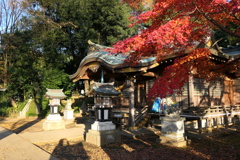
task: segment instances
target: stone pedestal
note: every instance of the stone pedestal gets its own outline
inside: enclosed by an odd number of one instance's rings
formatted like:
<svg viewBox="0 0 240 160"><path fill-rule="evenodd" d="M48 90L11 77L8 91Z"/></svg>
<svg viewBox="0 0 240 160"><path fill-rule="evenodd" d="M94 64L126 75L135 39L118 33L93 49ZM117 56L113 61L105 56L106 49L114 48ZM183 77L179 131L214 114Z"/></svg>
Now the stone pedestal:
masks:
<svg viewBox="0 0 240 160"><path fill-rule="evenodd" d="M64 120L66 125L70 124L75 125L74 119L75 121L74 116L74 109L65 109L64 112Z"/></svg>
<svg viewBox="0 0 240 160"><path fill-rule="evenodd" d="M185 118L179 117L163 117L161 118L162 128L162 134L160 137L160 143L166 145L174 146L177 147L183 147L187 145L186 141L184 137L184 124Z"/></svg>
<svg viewBox="0 0 240 160"><path fill-rule="evenodd" d="M93 130L102 131L111 130L115 130L116 128L115 124L114 124L110 121L102 122L96 121L91 125L91 129Z"/></svg>
<svg viewBox="0 0 240 160"><path fill-rule="evenodd" d="M74 110L72 109L65 109L64 112L64 119L67 120L73 120L74 118Z"/></svg>
<svg viewBox="0 0 240 160"><path fill-rule="evenodd" d="M119 130L116 130L116 126L110 121L104 122L100 122L96 121L91 125L91 129L89 130L88 131L86 135L86 142L94 144L98 146L102 146L107 144L112 143L120 142L121 140L121 136Z"/></svg>
<svg viewBox="0 0 240 160"><path fill-rule="evenodd" d="M65 129L65 125L64 121L60 115L61 114L49 114L46 119L44 123L43 124L43 130L54 130L61 129Z"/></svg>

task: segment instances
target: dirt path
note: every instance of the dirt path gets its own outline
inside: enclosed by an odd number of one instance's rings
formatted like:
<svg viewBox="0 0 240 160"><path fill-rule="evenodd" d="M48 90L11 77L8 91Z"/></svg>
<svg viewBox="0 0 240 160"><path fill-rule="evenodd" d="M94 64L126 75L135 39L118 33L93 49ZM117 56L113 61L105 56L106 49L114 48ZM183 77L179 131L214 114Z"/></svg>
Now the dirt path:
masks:
<svg viewBox="0 0 240 160"><path fill-rule="evenodd" d="M29 132L36 132L44 130L42 128L42 127L44 120L45 119L31 118L16 118L12 119L8 118L8 119L0 121L0 126L1 126L18 134L18 133Z"/></svg>

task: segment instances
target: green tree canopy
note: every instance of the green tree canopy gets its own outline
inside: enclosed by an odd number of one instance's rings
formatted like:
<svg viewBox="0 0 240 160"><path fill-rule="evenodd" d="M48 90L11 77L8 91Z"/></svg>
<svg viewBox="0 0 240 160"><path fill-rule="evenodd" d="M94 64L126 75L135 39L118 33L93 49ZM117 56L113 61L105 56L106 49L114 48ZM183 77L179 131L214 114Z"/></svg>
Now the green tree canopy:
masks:
<svg viewBox="0 0 240 160"><path fill-rule="evenodd" d="M8 93L9 96L18 95L24 99L30 96L38 97L44 95L47 88L62 88L66 91L71 89L72 82L69 81L68 74L74 73L80 62L87 52L88 46L88 40L105 45L109 45L135 34L136 28L128 28L129 22L128 17L130 16L131 10L127 5L117 0L110 0L108 1L98 0L24 0L21 3L26 12L22 15L20 20L15 25L15 30L11 34L7 34L2 40L9 40L5 38L11 37L11 47L8 51L11 56L11 60L7 63L11 64L7 69L9 74Z"/></svg>
<svg viewBox="0 0 240 160"><path fill-rule="evenodd" d="M88 47L88 40L104 45L111 45L116 42L124 39L135 33L135 29L127 27L130 23L128 19L131 13L130 8L126 5L117 0L111 0L107 1L101 0L62 0L58 1L54 0L38 0L39 4L44 8L44 12L47 17L51 19L54 23L52 24L58 24L58 27L53 27L45 34L50 37L46 39L52 43L47 42L44 47L44 51L51 51L51 55L54 55L52 50L56 50L57 53L63 53L68 56L68 60L70 60L66 69L67 73L71 74L75 72L81 60L86 54ZM54 43L54 45L49 45Z"/></svg>

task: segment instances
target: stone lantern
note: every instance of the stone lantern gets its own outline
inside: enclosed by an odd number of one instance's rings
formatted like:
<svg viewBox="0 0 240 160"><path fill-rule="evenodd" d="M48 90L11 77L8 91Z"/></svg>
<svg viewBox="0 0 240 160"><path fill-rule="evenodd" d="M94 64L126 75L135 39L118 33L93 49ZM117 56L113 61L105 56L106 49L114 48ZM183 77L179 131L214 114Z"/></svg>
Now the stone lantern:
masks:
<svg viewBox="0 0 240 160"><path fill-rule="evenodd" d="M116 128L115 124L112 123L111 118L112 101L112 97L117 96L121 94L121 92L119 92L114 88L113 83L97 83L95 82L92 87L92 90L88 93L94 96L95 117L95 122L91 125L91 129L87 131L86 138L86 142L88 142L96 145L101 146L105 145L109 143L120 142L121 138L120 133Z"/></svg>
<svg viewBox="0 0 240 160"><path fill-rule="evenodd" d="M96 121L103 122L110 121L111 116L112 102L112 97L108 96L95 95L95 103L94 101L95 105L95 115Z"/></svg>
<svg viewBox="0 0 240 160"><path fill-rule="evenodd" d="M60 115L59 112L60 100L66 97L67 96L63 93L62 89L47 89L46 96L49 99L50 113L47 117L44 123L43 124L43 129L46 130L63 129L65 129L65 125L64 121Z"/></svg>

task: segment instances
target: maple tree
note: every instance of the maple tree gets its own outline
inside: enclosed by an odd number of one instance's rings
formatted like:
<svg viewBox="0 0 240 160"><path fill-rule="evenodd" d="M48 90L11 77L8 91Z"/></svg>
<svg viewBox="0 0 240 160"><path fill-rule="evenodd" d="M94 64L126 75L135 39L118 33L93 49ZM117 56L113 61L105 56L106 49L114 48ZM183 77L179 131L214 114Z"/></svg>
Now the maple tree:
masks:
<svg viewBox="0 0 240 160"><path fill-rule="evenodd" d="M137 35L116 43L111 51L113 53L124 53L128 55L127 61L129 62L136 63L143 57L155 56L159 62L169 57L175 57L174 63L166 68L163 74L158 78L150 91L148 96L150 99L158 96L163 97L173 93L176 90L181 89L186 82L193 69L202 79L211 80L224 74L228 70L236 71L239 66L239 58L232 61L226 61L225 64L215 64L209 59L211 53L209 48L203 47L201 48L199 44L203 44L207 43L212 35L212 29L220 29L230 35L240 38L240 28L236 28L235 30L230 30L226 27L231 24L236 24L236 26L240 24L240 4L239 0L159 0L151 1L152 6L149 10L131 17L132 22L132 26L141 24L150 23L151 25L147 28L143 30ZM123 0L125 1L136 10L140 8L147 1L141 0Z"/></svg>

